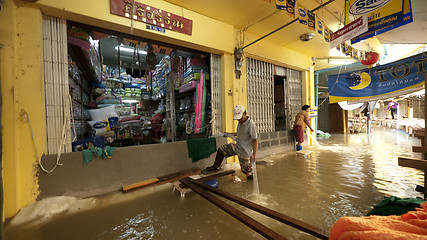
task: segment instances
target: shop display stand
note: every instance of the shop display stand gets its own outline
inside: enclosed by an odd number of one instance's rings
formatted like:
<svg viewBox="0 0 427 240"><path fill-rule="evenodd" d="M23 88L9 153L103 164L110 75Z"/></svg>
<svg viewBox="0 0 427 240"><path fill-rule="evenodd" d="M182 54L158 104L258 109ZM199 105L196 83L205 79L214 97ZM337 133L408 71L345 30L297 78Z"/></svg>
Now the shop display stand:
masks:
<svg viewBox="0 0 427 240"><path fill-rule="evenodd" d="M88 134L87 118L85 114L86 109L90 108L90 103L92 99L90 82L89 81L89 73L83 70L88 68L84 67L84 58L78 58L77 55L82 55L83 53L81 49L78 51L79 47L71 45L69 45L69 50L68 52L71 60L75 62L79 73L78 77L69 71L70 91L72 100L74 115L71 125L75 127L75 130L77 139L85 138Z"/></svg>
<svg viewBox="0 0 427 240"><path fill-rule="evenodd" d="M167 86L166 103L166 116L169 121L168 126L169 124L168 131L168 135L172 141L176 141L176 123L175 102L175 98L174 89L175 85L174 82L176 81L172 81L171 73L169 73L168 76Z"/></svg>

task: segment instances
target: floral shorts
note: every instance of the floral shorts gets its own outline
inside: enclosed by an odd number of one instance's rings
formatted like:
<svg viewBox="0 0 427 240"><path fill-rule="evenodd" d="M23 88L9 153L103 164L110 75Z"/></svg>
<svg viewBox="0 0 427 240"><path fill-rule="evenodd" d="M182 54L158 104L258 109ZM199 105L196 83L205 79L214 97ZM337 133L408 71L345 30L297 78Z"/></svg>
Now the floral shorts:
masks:
<svg viewBox="0 0 427 240"><path fill-rule="evenodd" d="M242 172L246 175L251 175L252 173L252 166L250 162L250 158L244 158L240 156L238 154L236 150L236 145L233 143L228 143L230 144L223 145L220 147L218 151L221 151L226 158L238 155L238 157L241 169Z"/></svg>

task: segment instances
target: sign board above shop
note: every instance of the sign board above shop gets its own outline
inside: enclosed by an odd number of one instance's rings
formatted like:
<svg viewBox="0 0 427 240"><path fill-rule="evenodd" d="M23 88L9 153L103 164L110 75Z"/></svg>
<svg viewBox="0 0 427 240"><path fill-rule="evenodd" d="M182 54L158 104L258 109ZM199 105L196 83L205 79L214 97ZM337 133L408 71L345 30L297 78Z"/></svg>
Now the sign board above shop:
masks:
<svg viewBox="0 0 427 240"><path fill-rule="evenodd" d="M362 15L366 15L368 18L368 31L352 39L351 44L357 43L358 42L394 29L414 21L413 20L411 2L410 0L374 0L376 1L368 0L346 0L345 4L346 10L346 18L345 16L346 23L351 22Z"/></svg>
<svg viewBox="0 0 427 240"><path fill-rule="evenodd" d="M330 48L334 48L342 43L367 31L368 31L368 19L366 15L362 15L364 16L360 17L349 24L346 25L342 28L335 32L330 35Z"/></svg>
<svg viewBox="0 0 427 240"><path fill-rule="evenodd" d="M126 18L130 18L133 16L133 20L145 23L165 29L186 34L188 35L192 35L192 20L173 14L164 10L158 9L135 1L135 4L133 8L134 11L132 16L132 5L133 1L129 0L110 0L110 13L116 15L121 16Z"/></svg>

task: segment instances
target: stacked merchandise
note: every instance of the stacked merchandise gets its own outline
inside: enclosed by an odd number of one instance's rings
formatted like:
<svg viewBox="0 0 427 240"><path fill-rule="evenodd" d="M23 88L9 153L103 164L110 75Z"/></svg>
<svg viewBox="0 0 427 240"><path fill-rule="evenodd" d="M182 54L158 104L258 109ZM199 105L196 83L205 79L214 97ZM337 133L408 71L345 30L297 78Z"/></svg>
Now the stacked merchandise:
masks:
<svg viewBox="0 0 427 240"><path fill-rule="evenodd" d="M182 77L179 86L179 92L175 96L177 118L177 135L178 139L183 140L187 139L190 135L204 133L206 132L206 114L209 101L207 82L209 78L209 69L207 61L198 55L192 58L180 58L178 70Z"/></svg>
<svg viewBox="0 0 427 240"><path fill-rule="evenodd" d="M135 100L140 101L141 99L141 84L133 83L131 84L125 84L124 87L124 100Z"/></svg>
<svg viewBox="0 0 427 240"><path fill-rule="evenodd" d="M206 80L209 80L209 68L205 60L196 55L196 57L187 60L187 68L184 74L184 79L183 84L180 88L180 90L189 86L190 90L196 88L195 105L194 124L192 124L194 133L206 133L206 115L207 95Z"/></svg>
<svg viewBox="0 0 427 240"><path fill-rule="evenodd" d="M88 118L86 110L91 107L92 97L92 84L98 84L101 79L101 69L99 53L99 47L98 42L93 40L88 31L74 27L69 27L67 31L67 38L69 54L68 57L69 83L70 93L72 100L72 108L71 121L72 131L74 135L72 139L81 139L86 138L89 134L87 122Z"/></svg>
<svg viewBox="0 0 427 240"><path fill-rule="evenodd" d="M198 57L193 57L195 58L187 58L186 69L184 73L184 77L178 92L182 93L196 88L197 83L201 78L201 73L203 70L204 77L204 81L209 80L209 68L207 65L207 61Z"/></svg>
<svg viewBox="0 0 427 240"><path fill-rule="evenodd" d="M102 79L105 87L104 91L100 90L97 91L102 93L95 100L94 105L100 109L97 110L103 110L113 106L115 112L114 116L117 116L117 119L113 118L103 119L96 119L91 125L93 134L97 136L103 135L107 140L107 142L111 142L115 140L119 140L130 139L137 140L141 139L141 130L142 122L140 116L135 113L135 108L130 105L124 104L129 101L139 102L141 99L141 89L145 89L145 79L137 78L133 78L125 72L125 69L121 69L109 67L105 67Z"/></svg>
<svg viewBox="0 0 427 240"><path fill-rule="evenodd" d="M92 120L87 122L92 129L92 136L103 136L108 142L112 142L115 137L114 130L119 130L119 116L115 110L115 106L113 105L107 107L96 109L92 109L88 110L89 115Z"/></svg>
<svg viewBox="0 0 427 240"><path fill-rule="evenodd" d="M167 80L167 75L170 73L171 69L170 56L167 55L166 54L156 66L156 68L152 76L153 81L152 84L152 96L153 100L158 100L166 96L166 89L168 78Z"/></svg>
<svg viewBox="0 0 427 240"><path fill-rule="evenodd" d="M74 52L80 63L80 66L90 80L94 82L101 82L101 77L102 71L100 62L101 62L99 55L99 46L98 41L93 40L88 31L75 27L70 27L67 31L67 41L69 45Z"/></svg>
<svg viewBox="0 0 427 240"><path fill-rule="evenodd" d="M84 112L85 109L83 105L84 104L88 105L90 103L87 100L83 103L82 100L83 90L81 86L82 78L82 74L74 61L73 62L70 56L68 58L69 65L68 63L69 71L69 85L70 93L72 100L72 115L71 113L72 119L71 118L72 133L76 135L71 137L74 139L79 139L83 138L83 136L87 135L87 124L86 119Z"/></svg>

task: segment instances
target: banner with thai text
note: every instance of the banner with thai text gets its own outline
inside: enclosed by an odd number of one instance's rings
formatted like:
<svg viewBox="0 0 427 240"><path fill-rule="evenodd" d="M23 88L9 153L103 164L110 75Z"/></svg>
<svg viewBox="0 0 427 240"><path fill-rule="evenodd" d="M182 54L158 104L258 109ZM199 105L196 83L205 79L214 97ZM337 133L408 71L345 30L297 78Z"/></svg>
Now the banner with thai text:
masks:
<svg viewBox="0 0 427 240"><path fill-rule="evenodd" d="M329 99L330 103L334 103L343 101L362 102L377 100L409 93L415 90L413 89L424 85L425 77L427 70L426 66L427 60L427 53L425 52L420 54L388 64L372 68L349 72L336 75L328 75L328 81Z"/></svg>
<svg viewBox="0 0 427 240"><path fill-rule="evenodd" d="M345 21L346 23L350 22L363 15L368 15L368 31L352 39L350 44L353 44L365 39L375 36L407 24L413 21L411 2L410 0L378 0L374 1L370 0L346 0L345 6L346 10L345 15L346 13Z"/></svg>
<svg viewBox="0 0 427 240"><path fill-rule="evenodd" d="M193 21L189 19L173 14L165 10L158 9L148 5L137 2L133 2L130 0L110 0L110 13L116 15L127 18L133 18L134 20L152 25L165 29L182 33L189 35L192 35L192 29Z"/></svg>
<svg viewBox="0 0 427 240"><path fill-rule="evenodd" d="M368 19L366 15L360 17L352 22L346 25L342 28L331 34L330 39L330 47L333 48L346 41L367 31L368 31Z"/></svg>

